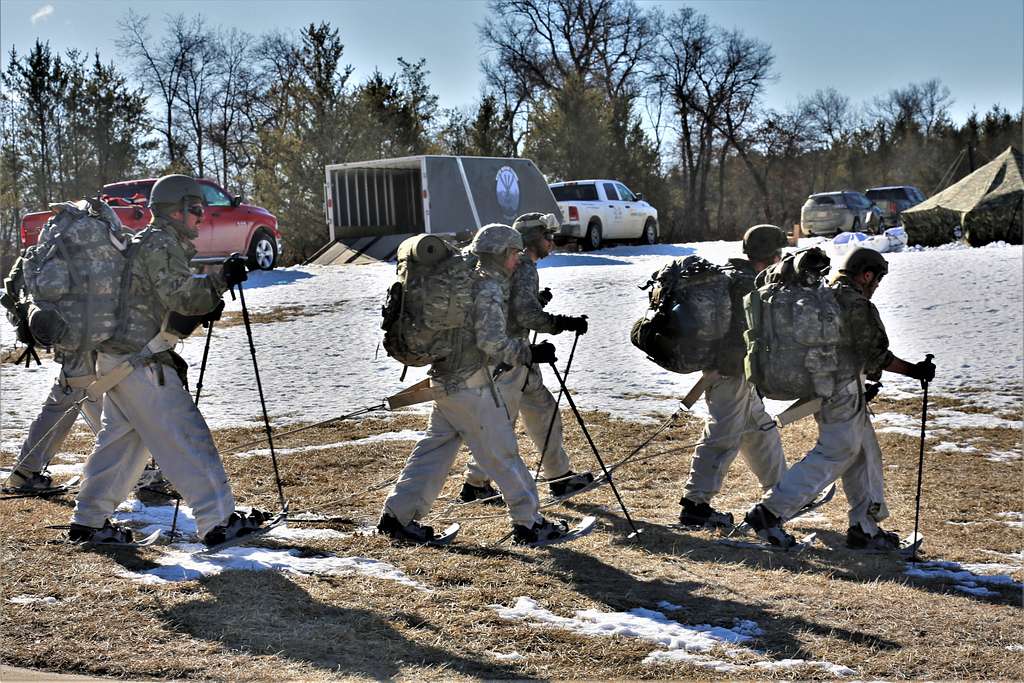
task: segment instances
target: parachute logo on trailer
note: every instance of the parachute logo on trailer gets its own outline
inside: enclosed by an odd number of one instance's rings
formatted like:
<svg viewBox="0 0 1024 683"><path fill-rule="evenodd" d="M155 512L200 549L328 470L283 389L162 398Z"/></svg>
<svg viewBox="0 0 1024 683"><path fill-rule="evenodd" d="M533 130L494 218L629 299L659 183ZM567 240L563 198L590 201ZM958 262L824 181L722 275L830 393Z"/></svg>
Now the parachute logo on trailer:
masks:
<svg viewBox="0 0 1024 683"><path fill-rule="evenodd" d="M504 166L499 169L496 178L496 194L497 202L507 218L511 219L516 216L520 201L520 194L518 177L514 170L508 166Z"/></svg>

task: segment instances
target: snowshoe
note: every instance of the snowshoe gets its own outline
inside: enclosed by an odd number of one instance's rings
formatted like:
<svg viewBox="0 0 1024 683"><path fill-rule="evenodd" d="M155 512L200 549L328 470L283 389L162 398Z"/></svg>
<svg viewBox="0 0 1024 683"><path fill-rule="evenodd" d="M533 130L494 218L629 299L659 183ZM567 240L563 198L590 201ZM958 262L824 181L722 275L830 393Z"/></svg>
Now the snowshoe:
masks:
<svg viewBox="0 0 1024 683"><path fill-rule="evenodd" d="M555 498L559 498L576 493L588 487L594 480L594 476L591 472L575 473L571 470L552 481L549 485L550 492Z"/></svg>
<svg viewBox="0 0 1024 683"><path fill-rule="evenodd" d="M265 523L272 518L270 513L253 508L248 514L237 510L231 514L223 524L216 526L205 534L203 541L208 550L223 546L230 541L249 535L264 528Z"/></svg>
<svg viewBox="0 0 1024 683"><path fill-rule="evenodd" d="M44 498L61 495L75 490L81 481L81 476L76 476L71 479L61 484L57 485L52 484L46 488L38 488L34 487L22 488L3 488L3 494L0 498L0 500L35 497Z"/></svg>
<svg viewBox="0 0 1024 683"><path fill-rule="evenodd" d="M902 550L902 541L897 533L886 531L880 528L874 535L868 535L858 524L850 527L847 532L846 545L850 549L892 552Z"/></svg>
<svg viewBox="0 0 1024 683"><path fill-rule="evenodd" d="M680 525L693 528L730 528L735 525L733 515L729 513L724 513L716 510L707 503L696 503L684 497L679 500L682 507L679 517Z"/></svg>
<svg viewBox="0 0 1024 683"><path fill-rule="evenodd" d="M513 525L513 544L535 547L558 544L573 541L592 532L596 522L596 517L586 516L574 527L570 529L564 521L553 523L546 520L536 523L532 527L528 528L523 525Z"/></svg>
<svg viewBox="0 0 1024 683"><path fill-rule="evenodd" d="M117 545L132 544L134 540L134 532L125 526L113 525L108 518L101 528L96 528L74 523L70 525L67 540L72 543L94 545Z"/></svg>
<svg viewBox="0 0 1024 683"><path fill-rule="evenodd" d="M784 548L789 548L797 544L794 536L788 533L783 529L781 519L761 504L757 504L751 510L747 512L744 519L746 524L755 531L757 536L773 546Z"/></svg>
<svg viewBox="0 0 1024 683"><path fill-rule="evenodd" d="M469 503L478 501L488 505L503 506L504 502L503 498L499 492L488 482L483 485L478 486L465 482L463 485L459 495L460 500L464 503Z"/></svg>
<svg viewBox="0 0 1024 683"><path fill-rule="evenodd" d="M398 541L425 545L446 545L454 539L461 527L457 524L452 524L441 535L435 534L432 527L421 524L414 520L403 526L397 518L388 513L384 513L380 519L377 526L378 532Z"/></svg>
<svg viewBox="0 0 1024 683"><path fill-rule="evenodd" d="M36 494L55 488L52 481L52 477L41 472L29 472L16 469L9 476L5 483L3 490L4 493L19 493Z"/></svg>

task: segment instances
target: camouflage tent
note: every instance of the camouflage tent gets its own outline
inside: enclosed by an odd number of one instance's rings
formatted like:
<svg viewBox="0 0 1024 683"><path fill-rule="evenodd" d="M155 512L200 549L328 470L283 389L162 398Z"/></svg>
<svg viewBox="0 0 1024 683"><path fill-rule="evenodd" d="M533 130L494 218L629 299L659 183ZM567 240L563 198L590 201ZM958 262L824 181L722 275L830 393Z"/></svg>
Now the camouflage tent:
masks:
<svg viewBox="0 0 1024 683"><path fill-rule="evenodd" d="M998 239L1019 244L1022 240L1022 204L1024 200L1024 180L1022 176L1022 153L1011 146L990 162L928 200L902 212L901 216L910 244L936 245L948 242L962 234L972 246L979 246Z"/></svg>

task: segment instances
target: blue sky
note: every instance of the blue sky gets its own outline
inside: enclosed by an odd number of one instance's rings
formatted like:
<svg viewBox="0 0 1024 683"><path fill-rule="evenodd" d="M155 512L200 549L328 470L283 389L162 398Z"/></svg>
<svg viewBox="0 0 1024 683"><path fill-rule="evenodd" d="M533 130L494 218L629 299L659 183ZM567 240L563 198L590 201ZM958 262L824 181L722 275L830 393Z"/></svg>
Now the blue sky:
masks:
<svg viewBox="0 0 1024 683"><path fill-rule="evenodd" d="M708 0L685 3L708 15L716 24L741 30L772 45L778 80L769 86L767 103L779 109L820 88L834 86L858 104L895 87L938 77L949 87L956 101L952 108L953 119L961 122L973 107L983 112L996 102L1013 111L1024 107L1024 0L865 0L857 3L799 0ZM296 30L311 22L328 21L339 28L346 47L344 61L354 66L359 80L378 67L387 74L397 69L396 58L426 59L432 87L443 107L470 105L479 94L481 77L478 66L482 54L476 28L488 11L485 0L436 0L432 2L342 0L146 0L0 0L0 43L3 65L12 46L24 54L38 37L60 51L72 46L90 52L98 49L104 61L118 61L116 48L117 20L131 8L150 17L155 30L166 13L203 14L211 25L234 26L256 35L273 29ZM644 6L658 5L668 12L684 5L677 1L641 1Z"/></svg>

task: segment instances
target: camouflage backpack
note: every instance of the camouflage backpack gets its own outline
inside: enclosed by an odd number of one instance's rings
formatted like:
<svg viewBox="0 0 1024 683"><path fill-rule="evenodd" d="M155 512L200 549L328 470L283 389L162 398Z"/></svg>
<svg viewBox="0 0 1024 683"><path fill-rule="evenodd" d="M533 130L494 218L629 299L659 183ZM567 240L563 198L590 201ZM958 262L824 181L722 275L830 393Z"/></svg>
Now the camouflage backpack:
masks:
<svg viewBox="0 0 1024 683"><path fill-rule="evenodd" d="M30 330L40 343L63 351L88 351L112 336L117 328L122 277L126 267L126 255L131 233L124 228L114 211L98 198L49 205L54 214L41 231L36 245L27 249L23 258L24 289L31 303L29 321Z"/></svg>
<svg viewBox="0 0 1024 683"><path fill-rule="evenodd" d="M731 315L731 305L728 278L721 268L695 255L675 260L653 274L651 279L640 289L649 289L649 308L643 317L634 323L630 336L632 343L660 366L674 372L689 373L711 368L715 362L716 344L729 330Z"/></svg>
<svg viewBox="0 0 1024 683"><path fill-rule="evenodd" d="M840 309L833 291L822 282L829 269L829 258L819 248L809 248L786 256L783 260L761 273L756 280L756 289L744 298L744 307L748 330L743 334L747 347L744 370L746 378L757 386L767 398L782 400L806 399L831 396L836 385L841 340Z"/></svg>
<svg viewBox="0 0 1024 683"><path fill-rule="evenodd" d="M397 279L388 290L386 301L382 309L384 337L383 344L388 355L407 366L425 366L439 361L456 353L457 333L465 324L473 302L475 258L465 256L447 242L434 235L419 235L407 239L400 244L397 253Z"/></svg>

